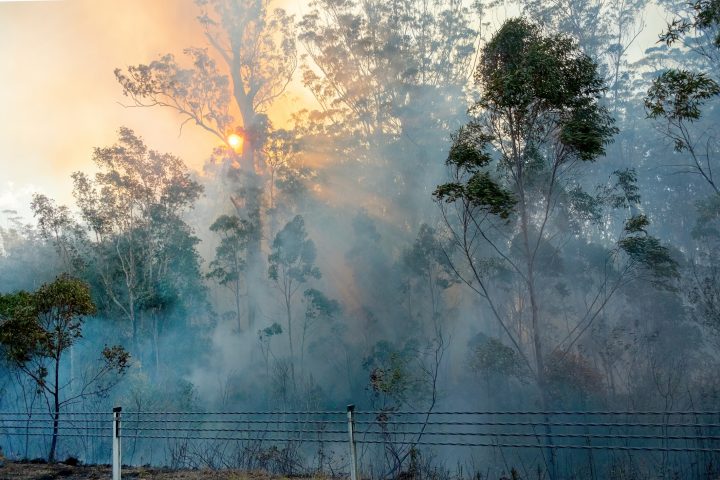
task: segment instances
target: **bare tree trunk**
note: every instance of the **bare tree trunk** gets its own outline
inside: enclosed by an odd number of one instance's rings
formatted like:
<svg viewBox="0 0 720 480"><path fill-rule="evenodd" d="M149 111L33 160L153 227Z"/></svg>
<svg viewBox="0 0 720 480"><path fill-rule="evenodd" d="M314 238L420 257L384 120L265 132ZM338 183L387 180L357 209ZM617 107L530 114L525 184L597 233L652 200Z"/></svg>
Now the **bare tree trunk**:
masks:
<svg viewBox="0 0 720 480"><path fill-rule="evenodd" d="M59 378L60 356L58 353L55 360L55 365L54 380L55 382L53 390L54 409L53 416L53 431L50 450L48 456L48 462L53 463L55 459L59 428L59 415L60 411L59 392Z"/></svg>
<svg viewBox="0 0 720 480"><path fill-rule="evenodd" d="M292 324L291 301L290 296L286 294L286 309L287 317L288 333L290 356L290 362L291 378L294 390L296 389L295 368L295 362L293 341L292 332Z"/></svg>
<svg viewBox="0 0 720 480"><path fill-rule="evenodd" d="M518 170L520 202L521 226L523 238L523 245L527 268L527 278L526 282L530 299L533 344L535 356L537 382L542 401L543 410L548 411L552 408L547 392L548 392L542 345L539 308L535 280L534 262L536 253L530 248L529 223L524 187L522 180L522 166ZM547 452L548 473L550 480L557 478L556 465L556 452L553 446L552 430L549 415L544 416Z"/></svg>
<svg viewBox="0 0 720 480"><path fill-rule="evenodd" d="M238 273L238 278L235 283L235 294L236 318L239 332L242 332L243 328L242 321L241 308L241 304L240 300L241 296L240 287L239 269L236 265L236 270ZM248 324L248 328L250 327Z"/></svg>
<svg viewBox="0 0 720 480"><path fill-rule="evenodd" d="M260 183L260 177L252 171L248 171L244 179L245 183L242 187L241 192L242 199L231 198L239 218L248 218L254 230L250 236L247 247L247 282L248 328L252 329L256 323L258 299L261 285L259 281L263 275L262 248L261 244L262 238L262 226L261 205L262 187Z"/></svg>

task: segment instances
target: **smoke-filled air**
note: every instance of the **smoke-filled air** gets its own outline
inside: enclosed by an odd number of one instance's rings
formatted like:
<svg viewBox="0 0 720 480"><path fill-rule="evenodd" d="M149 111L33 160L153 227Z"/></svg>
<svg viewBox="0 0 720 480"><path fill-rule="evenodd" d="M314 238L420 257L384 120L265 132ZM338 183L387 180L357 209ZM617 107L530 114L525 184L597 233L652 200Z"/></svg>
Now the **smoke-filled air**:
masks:
<svg viewBox="0 0 720 480"><path fill-rule="evenodd" d="M41 100L63 132L43 134L43 119L11 109L1 121L0 220L0 471L28 460L96 464L111 463L113 407L122 407L122 465L192 469L232 469L272 474L379 480L616 479L711 479L720 476L720 5L717 0L514 0L355 0L142 2L114 17L115 2L93 2L83 17L76 1L0 3L2 23L21 25L3 34L4 63L18 60L23 79L4 69L3 99L32 87L24 109ZM65 10L86 27L102 17L103 41L85 58L96 39L84 36L56 62L35 61L10 34ZM67 41L73 23L57 22L32 32L48 44ZM72 89L47 70L67 60ZM75 103L84 105L85 115L57 113Z"/></svg>

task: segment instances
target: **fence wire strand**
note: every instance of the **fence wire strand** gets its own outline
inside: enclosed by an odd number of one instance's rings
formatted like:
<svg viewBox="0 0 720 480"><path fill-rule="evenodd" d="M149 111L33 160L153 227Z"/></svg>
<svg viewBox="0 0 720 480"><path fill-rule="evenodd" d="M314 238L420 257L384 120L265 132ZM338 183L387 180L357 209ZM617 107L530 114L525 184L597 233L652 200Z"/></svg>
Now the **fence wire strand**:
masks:
<svg viewBox="0 0 720 480"><path fill-rule="evenodd" d="M426 412L358 411L353 414L353 425L366 427L355 430L356 444L392 446L427 446L601 450L674 452L720 452L720 431L710 431L720 427L711 417L720 418L720 411L455 411ZM336 427L347 423L344 411L309 411L291 412L274 411L196 412L127 411L121 413L121 437L127 440L171 440L194 441L346 443L348 431ZM108 412L61 412L58 419L53 412L0 412L0 435L51 437L54 421L60 426L57 437L111 438L113 415ZM525 429L502 428L497 431L463 431L463 427L559 427L562 431L529 432ZM587 444L550 444L551 439L583 440ZM641 440L657 440L658 445L633 445L628 443ZM578 432L571 429L587 429L601 427L609 429L608 433L594 431ZM515 443L512 438L535 438L536 443ZM488 441L472 441L472 438L487 439L508 438L510 442ZM677 445L678 441L695 442L697 446ZM441 417L465 416L465 422ZM519 420L502 420L502 416L516 416ZM602 421L602 416L611 416L618 420ZM591 440L605 440L602 445L591 444ZM481 418L500 415L500 420ZM438 431L438 427L453 427L445 431ZM699 416L707 419L708 423L699 422ZM411 416L421 416L428 421L415 419ZM657 416L663 416L668 421L658 421ZM659 429L660 433L641 429ZM682 429L694 429L693 435ZM562 417L553 422L552 416ZM634 422L628 419L642 417Z"/></svg>

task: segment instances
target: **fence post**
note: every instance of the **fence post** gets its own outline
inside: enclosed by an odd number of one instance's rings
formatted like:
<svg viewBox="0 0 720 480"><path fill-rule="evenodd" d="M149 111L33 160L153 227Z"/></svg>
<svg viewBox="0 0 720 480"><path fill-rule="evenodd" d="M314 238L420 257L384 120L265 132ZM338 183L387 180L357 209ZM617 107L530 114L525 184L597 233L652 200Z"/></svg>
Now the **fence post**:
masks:
<svg viewBox="0 0 720 480"><path fill-rule="evenodd" d="M112 457L112 480L121 480L121 415L122 407L118 406L113 408L113 422Z"/></svg>
<svg viewBox="0 0 720 480"><path fill-rule="evenodd" d="M351 480L359 480L357 470L357 463L356 448L354 434L354 412L355 406L352 404L347 406L348 430L349 437L350 455L350 476Z"/></svg>

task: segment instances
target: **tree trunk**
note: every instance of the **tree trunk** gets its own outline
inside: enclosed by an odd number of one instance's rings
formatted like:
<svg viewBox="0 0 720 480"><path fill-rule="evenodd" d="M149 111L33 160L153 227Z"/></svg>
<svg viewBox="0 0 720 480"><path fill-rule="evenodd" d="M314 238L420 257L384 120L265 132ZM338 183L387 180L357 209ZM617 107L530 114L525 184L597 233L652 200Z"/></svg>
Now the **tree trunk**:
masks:
<svg viewBox="0 0 720 480"><path fill-rule="evenodd" d="M159 341L159 323L158 314L154 312L153 317L153 334L154 352L155 374L156 379L160 379L160 350Z"/></svg>
<svg viewBox="0 0 720 480"><path fill-rule="evenodd" d="M295 361L293 344L292 329L292 325L291 304L289 295L286 295L286 307L287 317L288 333L290 356L290 360L291 378L294 390L296 389L295 372L295 367L294 365Z"/></svg>
<svg viewBox="0 0 720 480"><path fill-rule="evenodd" d="M522 232L524 253L526 258L527 274L526 282L531 305L531 318L533 343L537 377L537 382L541 397L543 410L547 412L553 408L548 397L548 392L542 345L539 308L535 281L534 260L534 251L530 248L529 227L529 220L522 176L522 167L518 167L519 177L518 187L520 198L521 228ZM544 418L547 449L548 476L550 480L557 478L556 465L556 452L553 445L552 429L550 425L550 416L545 414Z"/></svg>
<svg viewBox="0 0 720 480"><path fill-rule="evenodd" d="M55 362L55 367L54 378L55 382L53 390L54 409L53 416L53 431L50 450L48 456L48 462L53 463L55 459L57 444L59 429L59 415L60 411L59 392L59 377L60 357L58 353Z"/></svg>
<svg viewBox="0 0 720 480"><path fill-rule="evenodd" d="M241 304L240 297L241 299L240 284L240 277L239 269L236 265L236 270L238 273L238 278L235 284L235 297L236 315L236 319L238 327L238 332L242 332L243 330L241 310Z"/></svg>
<svg viewBox="0 0 720 480"><path fill-rule="evenodd" d="M260 181L260 177L252 171L248 171L244 179L245 184L241 188L240 193L242 200L231 198L239 218L247 218L253 227L247 246L247 288L248 328L252 329L256 322L258 301L261 284L260 279L264 277L261 245L263 224L261 214L262 194L263 190Z"/></svg>

